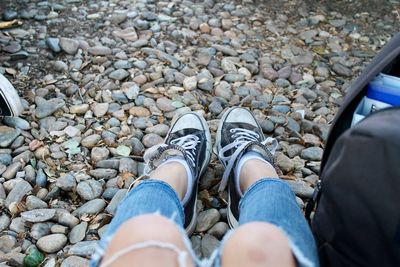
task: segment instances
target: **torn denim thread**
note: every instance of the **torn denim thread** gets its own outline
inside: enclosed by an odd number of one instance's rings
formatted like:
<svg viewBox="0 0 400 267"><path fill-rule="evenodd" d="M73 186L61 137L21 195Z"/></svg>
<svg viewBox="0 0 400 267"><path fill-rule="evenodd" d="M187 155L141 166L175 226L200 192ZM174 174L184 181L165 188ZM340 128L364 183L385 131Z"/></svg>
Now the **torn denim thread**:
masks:
<svg viewBox="0 0 400 267"><path fill-rule="evenodd" d="M99 266L104 267L110 266L119 256L135 251L153 247L174 251L177 256L179 267L185 267L188 257L196 266L205 267L221 267L221 256L225 243L233 234L234 230L227 231L218 249L214 251L208 259L199 260L192 248L191 242L183 228L184 220L184 212L180 201L174 190L167 183L156 180L147 180L134 187L119 205L116 215L110 225L105 236L101 241L92 259L90 266L98 266L107 246L120 225L133 217L146 214L153 214L165 217L178 226L187 251L180 249L174 244L157 240L150 240L134 244L118 252L108 260ZM256 182L247 190L239 204L241 213L239 220L239 224L261 221L273 224L280 228L288 238L290 247L299 267L319 267L317 252L312 234L298 206L294 194L286 183L278 179L266 178Z"/></svg>

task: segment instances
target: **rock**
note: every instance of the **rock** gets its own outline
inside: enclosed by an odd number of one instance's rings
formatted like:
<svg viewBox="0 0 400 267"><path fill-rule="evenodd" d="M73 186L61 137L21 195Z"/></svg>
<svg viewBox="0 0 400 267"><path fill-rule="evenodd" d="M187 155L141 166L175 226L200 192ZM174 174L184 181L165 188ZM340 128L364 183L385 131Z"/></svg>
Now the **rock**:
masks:
<svg viewBox="0 0 400 267"><path fill-rule="evenodd" d="M92 241L83 241L79 242L69 248L71 249L68 250L68 254L72 255L83 256L91 256L95 251L97 247L98 243L98 241L94 241L96 240Z"/></svg>
<svg viewBox="0 0 400 267"><path fill-rule="evenodd" d="M29 122L21 118L17 117L4 117L3 120L4 123L9 126L12 127L18 128L22 130L28 130L31 128Z"/></svg>
<svg viewBox="0 0 400 267"><path fill-rule="evenodd" d="M99 46L89 47L88 52L92 55L97 56L101 56L110 55L112 52L110 48L109 47L101 46Z"/></svg>
<svg viewBox="0 0 400 267"><path fill-rule="evenodd" d="M207 233L219 239L221 239L229 229L229 225L227 223L223 222L217 222L213 227L209 229Z"/></svg>
<svg viewBox="0 0 400 267"><path fill-rule="evenodd" d="M109 76L112 79L119 80L123 80L129 76L130 75L129 72L123 69L119 69L117 70L116 70L110 73Z"/></svg>
<svg viewBox="0 0 400 267"><path fill-rule="evenodd" d="M60 72L67 72L68 70L68 66L65 62L58 60L59 61L52 62L52 66L55 71Z"/></svg>
<svg viewBox="0 0 400 267"><path fill-rule="evenodd" d="M301 158L307 160L314 160L319 161L322 159L323 149L319 147L311 147L304 149L301 153Z"/></svg>
<svg viewBox="0 0 400 267"><path fill-rule="evenodd" d="M14 202L20 202L24 196L32 190L32 187L28 182L24 181L19 181L9 193L5 201L5 206L8 207L9 207L10 204Z"/></svg>
<svg viewBox="0 0 400 267"><path fill-rule="evenodd" d="M92 148L97 145L100 140L101 140L101 136L97 134L93 134L88 136L83 139L82 138L81 145L84 147L88 148Z"/></svg>
<svg viewBox="0 0 400 267"><path fill-rule="evenodd" d="M89 265L89 261L88 259L76 256L69 256L61 263L60 267L85 267Z"/></svg>
<svg viewBox="0 0 400 267"><path fill-rule="evenodd" d="M73 228L69 234L69 242L73 244L74 244L81 241L85 238L86 232L88 225L88 223L86 222L81 222L81 223L77 225Z"/></svg>
<svg viewBox="0 0 400 267"><path fill-rule="evenodd" d="M279 76L277 71L276 71L270 66L266 66L261 69L261 73L263 77L271 81L275 81Z"/></svg>
<svg viewBox="0 0 400 267"><path fill-rule="evenodd" d="M12 236L8 235L2 235L4 236L0 236L0 252L8 253L12 251L12 249L16 246L17 242L16 238Z"/></svg>
<svg viewBox="0 0 400 267"><path fill-rule="evenodd" d="M59 187L63 190L66 191L71 191L75 189L76 185L76 181L74 177L70 174L66 174L58 178L56 184Z"/></svg>
<svg viewBox="0 0 400 267"><path fill-rule="evenodd" d="M163 111L172 111L176 109L177 108L173 105L173 101L167 98L163 97L162 98L158 98L156 102L158 108Z"/></svg>
<svg viewBox="0 0 400 267"><path fill-rule="evenodd" d="M127 41L136 41L138 38L138 36L134 28L133 27L129 27L122 30L117 30L112 32L112 35L115 37L120 38Z"/></svg>
<svg viewBox="0 0 400 267"><path fill-rule="evenodd" d="M109 204L106 209L107 212L113 215L114 215L118 205L121 201L126 195L128 190L126 189L120 189L114 196Z"/></svg>
<svg viewBox="0 0 400 267"><path fill-rule="evenodd" d="M52 219L55 217L56 211L53 209L37 209L33 210L24 212L21 213L21 217L26 221L35 223L40 222L44 222Z"/></svg>
<svg viewBox="0 0 400 267"><path fill-rule="evenodd" d="M107 112L109 107L109 103L96 103L94 106L93 111L95 116L99 118L103 117Z"/></svg>
<svg viewBox="0 0 400 267"><path fill-rule="evenodd" d="M101 183L95 180L85 180L87 181L83 181L79 182L77 188L76 186L76 190L80 197L84 199L85 200L91 200L100 197L101 194L103 190Z"/></svg>
<svg viewBox="0 0 400 267"><path fill-rule="evenodd" d="M197 85L197 80L195 76L191 76L193 77L186 77L183 81L183 86L185 90L189 90L190 91L196 89Z"/></svg>
<svg viewBox="0 0 400 267"><path fill-rule="evenodd" d="M351 77L352 75L352 70L345 66L339 63L335 63L332 67L332 70L339 75L347 77Z"/></svg>
<svg viewBox="0 0 400 267"><path fill-rule="evenodd" d="M63 50L64 51L69 54L74 55L77 51L79 47L79 41L73 39L62 37L61 39L60 37L59 44L60 46Z"/></svg>
<svg viewBox="0 0 400 267"><path fill-rule="evenodd" d="M197 221L196 231L199 232L203 232L208 230L215 224L219 221L220 217L220 215L217 209L211 209L207 210L200 212L198 216Z"/></svg>
<svg viewBox="0 0 400 267"><path fill-rule="evenodd" d="M5 214L1 214L3 215L0 215L0 232L2 232L9 226L11 221L9 217Z"/></svg>
<svg viewBox="0 0 400 267"><path fill-rule="evenodd" d="M18 13L14 10L10 9L5 9L2 15L2 19L5 21L10 21L16 19L18 17Z"/></svg>
<svg viewBox="0 0 400 267"><path fill-rule="evenodd" d="M87 202L81 206L71 214L75 215L80 216L84 214L93 215L98 213L103 210L106 205L105 201L101 199L94 199Z"/></svg>
<svg viewBox="0 0 400 267"><path fill-rule="evenodd" d="M311 198L315 189L312 188L306 183L302 181L299 181L285 180L289 185L294 193L298 196L304 198Z"/></svg>
<svg viewBox="0 0 400 267"><path fill-rule="evenodd" d="M7 180L14 178L19 170L21 169L22 165L20 162L15 162L13 163L7 167L7 169L3 172L2 177L6 179Z"/></svg>
<svg viewBox="0 0 400 267"><path fill-rule="evenodd" d="M231 56L236 56L238 55L237 51L230 47L216 44L213 44L212 47L226 55Z"/></svg>
<svg viewBox="0 0 400 267"><path fill-rule="evenodd" d="M121 173L128 172L136 176L137 174L137 163L133 160L131 158L125 157L120 159L119 172Z"/></svg>
<svg viewBox="0 0 400 267"><path fill-rule="evenodd" d="M7 126L0 126L0 147L7 147L19 136L21 132L19 128L15 129Z"/></svg>
<svg viewBox="0 0 400 267"><path fill-rule="evenodd" d="M207 258L210 257L213 252L219 247L220 243L220 241L213 236L206 233L202 239L201 245L201 249L203 257Z"/></svg>
<svg viewBox="0 0 400 267"><path fill-rule="evenodd" d="M49 48L54 52L57 53L61 52L60 42L58 38L54 38L50 37L46 39L46 43Z"/></svg>
<svg viewBox="0 0 400 267"><path fill-rule="evenodd" d="M70 112L70 113L75 114L84 114L88 111L89 107L89 105L87 104L79 104L81 105L76 105L72 106L69 108Z"/></svg>
<svg viewBox="0 0 400 267"><path fill-rule="evenodd" d="M43 237L49 234L50 234L50 225L52 224L46 223L37 223L33 224L30 231L30 235L36 240L38 240Z"/></svg>
<svg viewBox="0 0 400 267"><path fill-rule="evenodd" d="M38 248L44 252L49 253L54 253L62 249L67 242L67 238L65 235L61 234L53 234L42 237L38 240L36 244Z"/></svg>
<svg viewBox="0 0 400 267"><path fill-rule="evenodd" d="M233 92L232 92L230 84L225 81L222 81L216 86L215 91L215 95L223 98L229 101L232 97L233 96Z"/></svg>
<svg viewBox="0 0 400 267"><path fill-rule="evenodd" d="M278 166L285 174L290 172L293 171L295 166L291 159L287 157L287 156L282 153L277 153L276 159L276 163Z"/></svg>
<svg viewBox="0 0 400 267"><path fill-rule="evenodd" d="M47 203L43 201L35 196L34 196L31 195L26 198L26 206L28 210L43 209L47 208Z"/></svg>
<svg viewBox="0 0 400 267"><path fill-rule="evenodd" d="M103 147L94 147L91 152L91 157L92 161L96 162L107 159L109 155L109 150L107 148Z"/></svg>
<svg viewBox="0 0 400 267"><path fill-rule="evenodd" d="M145 147L149 148L153 146L164 142L163 138L156 134L152 133L148 134L147 134L143 137L142 141Z"/></svg>
<svg viewBox="0 0 400 267"><path fill-rule="evenodd" d="M36 108L36 112L35 114L37 118L41 119L51 115L52 114L60 108L64 106L65 104L64 100L58 98L54 98L49 100L45 100L44 98L38 96L36 97L35 98Z"/></svg>
<svg viewBox="0 0 400 267"><path fill-rule="evenodd" d="M55 220L59 223L63 225L65 225L71 228L72 228L79 223L79 219L78 219L67 211L63 211L57 210Z"/></svg>
<svg viewBox="0 0 400 267"><path fill-rule="evenodd" d="M117 176L117 171L113 169L102 168L98 168L90 171L90 175L97 179L109 179L113 178Z"/></svg>

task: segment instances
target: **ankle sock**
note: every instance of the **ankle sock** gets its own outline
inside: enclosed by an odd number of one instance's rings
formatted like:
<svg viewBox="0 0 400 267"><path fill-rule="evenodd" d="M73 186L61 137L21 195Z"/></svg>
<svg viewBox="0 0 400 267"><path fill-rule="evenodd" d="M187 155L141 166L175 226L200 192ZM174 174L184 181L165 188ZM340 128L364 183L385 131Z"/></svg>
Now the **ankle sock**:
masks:
<svg viewBox="0 0 400 267"><path fill-rule="evenodd" d="M243 155L237 163L234 170L234 178L235 186L237 191L242 197L243 193L240 188L240 173L243 166L246 161L253 159L257 159L262 161L266 163L267 164L272 165L267 161L258 153L253 151L249 151Z"/></svg>
<svg viewBox="0 0 400 267"><path fill-rule="evenodd" d="M178 157L174 157L168 159L160 165L158 166L160 167L164 165L172 162L176 162L181 164L185 168L187 176L187 188L186 193L181 202L184 206L189 199L191 195L193 188L193 176L189 166L188 165L187 161L182 158Z"/></svg>

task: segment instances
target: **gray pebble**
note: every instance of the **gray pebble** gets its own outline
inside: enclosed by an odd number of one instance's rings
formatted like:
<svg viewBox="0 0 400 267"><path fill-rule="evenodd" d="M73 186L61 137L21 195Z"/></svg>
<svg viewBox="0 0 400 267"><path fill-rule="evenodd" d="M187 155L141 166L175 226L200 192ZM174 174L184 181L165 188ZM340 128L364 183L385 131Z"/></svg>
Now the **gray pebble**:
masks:
<svg viewBox="0 0 400 267"><path fill-rule="evenodd" d="M38 240L36 244L39 249L47 253L54 253L62 249L67 242L67 238L65 235L61 234L52 234L43 237Z"/></svg>
<svg viewBox="0 0 400 267"><path fill-rule="evenodd" d="M77 225L73 228L69 234L69 242L73 244L74 244L81 241L85 238L86 232L88 225L88 223L86 222L81 222L81 223Z"/></svg>

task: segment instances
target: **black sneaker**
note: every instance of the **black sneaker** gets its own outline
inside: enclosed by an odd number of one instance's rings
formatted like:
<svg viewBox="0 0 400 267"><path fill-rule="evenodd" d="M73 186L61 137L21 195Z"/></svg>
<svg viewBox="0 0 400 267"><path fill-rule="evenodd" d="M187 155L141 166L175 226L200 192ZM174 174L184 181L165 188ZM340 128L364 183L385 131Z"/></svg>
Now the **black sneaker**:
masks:
<svg viewBox="0 0 400 267"><path fill-rule="evenodd" d="M172 125L166 138L164 144L157 145L147 150L144 157L147 167L144 173L149 173L169 158L174 157L181 157L187 162L192 172L193 178L193 183L191 195L184 204L185 216L185 228L188 234L192 234L196 226L197 212L196 214L197 192L199 179L206 169L210 161L212 148L210 132L207 123L203 117L195 113L187 113L178 117Z"/></svg>
<svg viewBox="0 0 400 267"><path fill-rule="evenodd" d="M0 75L0 116L18 116L23 110L18 94L15 89L9 81L1 74Z"/></svg>
<svg viewBox="0 0 400 267"><path fill-rule="evenodd" d="M219 159L225 167L219 190L223 191L228 184L228 222L231 228L237 227L239 215L239 202L243 194L237 190L234 179L234 169L236 164L243 154L249 151L253 151L258 153L275 167L275 162L274 153L277 147L277 143L276 139L270 137L266 139L263 134L262 129L251 112L247 109L239 107L233 107L226 111L220 121L219 126L217 131L215 149Z"/></svg>

